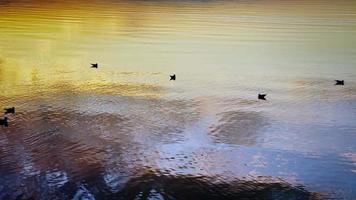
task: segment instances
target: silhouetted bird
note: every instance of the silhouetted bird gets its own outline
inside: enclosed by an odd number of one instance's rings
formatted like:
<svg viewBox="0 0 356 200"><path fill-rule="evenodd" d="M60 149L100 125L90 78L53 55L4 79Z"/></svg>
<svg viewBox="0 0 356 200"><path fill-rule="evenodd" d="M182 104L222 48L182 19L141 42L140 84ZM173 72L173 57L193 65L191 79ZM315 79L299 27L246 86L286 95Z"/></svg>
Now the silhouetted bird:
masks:
<svg viewBox="0 0 356 200"><path fill-rule="evenodd" d="M4 119L0 119L0 125L7 127L8 127L8 119L6 116Z"/></svg>
<svg viewBox="0 0 356 200"><path fill-rule="evenodd" d="M335 85L344 85L344 80L335 80L336 84L335 82Z"/></svg>
<svg viewBox="0 0 356 200"><path fill-rule="evenodd" d="M91 64L91 68L98 68L98 63L94 63L96 64Z"/></svg>
<svg viewBox="0 0 356 200"><path fill-rule="evenodd" d="M174 74L175 75L170 75L170 80L174 80L175 82L176 78L176 75Z"/></svg>
<svg viewBox="0 0 356 200"><path fill-rule="evenodd" d="M9 114L10 113L14 114L15 112L15 107L11 107L13 108L5 108L4 111L5 109L5 114Z"/></svg>
<svg viewBox="0 0 356 200"><path fill-rule="evenodd" d="M264 98L268 95L266 94L258 94L258 99L262 100L266 100L266 98Z"/></svg>

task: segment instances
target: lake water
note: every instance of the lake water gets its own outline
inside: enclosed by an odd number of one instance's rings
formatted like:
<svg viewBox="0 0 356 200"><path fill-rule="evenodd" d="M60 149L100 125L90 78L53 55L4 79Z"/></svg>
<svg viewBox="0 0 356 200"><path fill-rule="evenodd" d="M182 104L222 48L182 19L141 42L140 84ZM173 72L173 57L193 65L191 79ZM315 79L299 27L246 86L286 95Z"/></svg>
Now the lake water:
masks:
<svg viewBox="0 0 356 200"><path fill-rule="evenodd" d="M248 199L356 199L356 1L306 0L284 1L272 0L248 1L141 0L126 1L100 0L78 1L0 0L0 108L16 106L16 114L8 114L9 127L0 127L0 199ZM257 93L267 93L267 101L257 101ZM334 86L334 79L345 79L345 86ZM99 63L99 69L90 69L90 63ZM177 81L168 81L171 74L177 74Z"/></svg>

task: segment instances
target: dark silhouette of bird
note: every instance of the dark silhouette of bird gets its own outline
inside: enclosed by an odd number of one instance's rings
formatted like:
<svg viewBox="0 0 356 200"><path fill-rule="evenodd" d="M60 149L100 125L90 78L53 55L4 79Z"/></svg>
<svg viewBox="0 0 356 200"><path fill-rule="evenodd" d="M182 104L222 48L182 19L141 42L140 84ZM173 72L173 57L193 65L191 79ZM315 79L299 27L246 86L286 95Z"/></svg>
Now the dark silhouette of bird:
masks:
<svg viewBox="0 0 356 200"><path fill-rule="evenodd" d="M174 74L175 75L170 75L170 80L174 80L175 82L176 78L176 75Z"/></svg>
<svg viewBox="0 0 356 200"><path fill-rule="evenodd" d="M6 116L4 119L0 119L0 125L7 127L8 127L8 119Z"/></svg>
<svg viewBox="0 0 356 200"><path fill-rule="evenodd" d="M91 62L91 68L98 68L98 63L97 63L92 64Z"/></svg>
<svg viewBox="0 0 356 200"><path fill-rule="evenodd" d="M266 100L266 98L264 98L268 95L266 94L258 94L258 99L262 100Z"/></svg>
<svg viewBox="0 0 356 200"><path fill-rule="evenodd" d="M4 111L5 109L5 114L10 114L10 113L14 114L15 112L15 107L10 107L12 108L5 108Z"/></svg>
<svg viewBox="0 0 356 200"><path fill-rule="evenodd" d="M344 85L344 80L335 80L336 84L335 82L335 85Z"/></svg>

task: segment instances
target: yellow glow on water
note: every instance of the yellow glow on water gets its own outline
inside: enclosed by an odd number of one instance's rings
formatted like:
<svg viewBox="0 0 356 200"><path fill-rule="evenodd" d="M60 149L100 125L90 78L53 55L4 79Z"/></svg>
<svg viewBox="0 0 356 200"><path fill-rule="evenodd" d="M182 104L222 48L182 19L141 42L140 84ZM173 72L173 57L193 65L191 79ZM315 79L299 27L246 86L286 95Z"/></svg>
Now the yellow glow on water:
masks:
<svg viewBox="0 0 356 200"><path fill-rule="evenodd" d="M337 3L326 1L302 1L284 2L271 0L250 3L214 1L206 3L192 2L157 2L153 1L143 2L138 1L130 2L125 1L113 2L90 1L86 2L58 1L49 2L33 1L25 3L20 1L11 1L0 6L0 57L1 61L0 76L0 87L10 89L3 94L16 93L18 85L34 84L39 83L43 86L64 83L84 86L89 84L120 85L128 84L162 86L166 84L168 73L178 73L189 80L182 88L188 88L195 84L212 82L210 74L214 74L214 83L223 85L237 78L231 74L237 74L243 76L259 76L289 73L293 69L295 74L309 72L308 66L316 66L314 71L320 71L321 66L327 71L334 72L335 66L344 67L348 73L355 62L351 57L356 51L356 45L352 41L356 41L356 17L355 13L356 5L355 1L341 1ZM91 62L100 62L100 70L94 71L88 68Z"/></svg>

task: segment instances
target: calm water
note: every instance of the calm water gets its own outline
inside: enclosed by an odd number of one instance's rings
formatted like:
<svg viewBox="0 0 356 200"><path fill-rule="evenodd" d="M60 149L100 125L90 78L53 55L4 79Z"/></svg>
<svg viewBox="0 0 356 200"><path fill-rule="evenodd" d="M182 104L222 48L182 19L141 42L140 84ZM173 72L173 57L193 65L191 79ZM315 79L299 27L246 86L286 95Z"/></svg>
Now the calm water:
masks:
<svg viewBox="0 0 356 200"><path fill-rule="evenodd" d="M280 1L274 0L248 1L158 1L122 1L100 0L78 1L20 1L0 0L0 108L14 106L18 109L16 115L9 115L10 127L0 127L0 199L195 199L356 199L356 1L310 0ZM268 92L268 101L257 101L256 97L259 92ZM346 86L333 86L333 79L345 79ZM99 62L99 69L89 69L89 63ZM171 73L177 73L177 81L168 81Z"/></svg>

